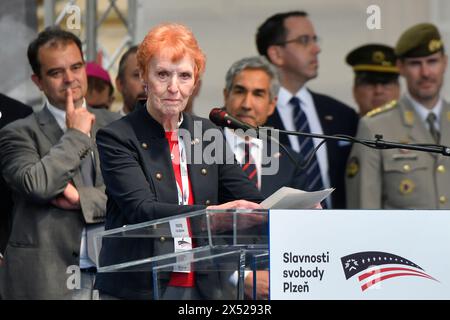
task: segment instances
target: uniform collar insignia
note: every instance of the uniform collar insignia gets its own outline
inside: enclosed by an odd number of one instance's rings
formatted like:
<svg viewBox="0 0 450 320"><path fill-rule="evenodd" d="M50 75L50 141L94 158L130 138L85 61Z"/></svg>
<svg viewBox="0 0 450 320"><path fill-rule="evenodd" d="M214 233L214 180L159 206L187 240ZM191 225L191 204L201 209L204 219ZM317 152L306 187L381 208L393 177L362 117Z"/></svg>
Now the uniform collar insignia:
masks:
<svg viewBox="0 0 450 320"><path fill-rule="evenodd" d="M412 111L404 111L404 119L406 124L410 126L412 126L414 123L414 112Z"/></svg>

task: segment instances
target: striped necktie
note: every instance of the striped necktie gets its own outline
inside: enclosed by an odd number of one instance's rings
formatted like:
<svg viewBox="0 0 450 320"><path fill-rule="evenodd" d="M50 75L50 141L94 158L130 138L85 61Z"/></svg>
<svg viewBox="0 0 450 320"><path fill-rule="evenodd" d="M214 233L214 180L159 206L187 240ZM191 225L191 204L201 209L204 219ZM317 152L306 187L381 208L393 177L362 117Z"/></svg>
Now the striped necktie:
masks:
<svg viewBox="0 0 450 320"><path fill-rule="evenodd" d="M243 161L241 165L244 172L247 176L251 182L258 186L258 183L257 170L255 162L251 154L251 144L249 141L245 141L247 142L243 143L244 147L244 157Z"/></svg>
<svg viewBox="0 0 450 320"><path fill-rule="evenodd" d="M319 163L315 154L312 159L308 168L306 168L306 172L308 179L307 183L308 189L307 191L315 191L323 189L323 183L320 170ZM300 99L295 96L291 98L290 103L293 107L293 115L296 131L306 133L311 133L307 118L305 113L301 107L301 103ZM300 153L303 159L308 159L313 151L314 147L313 139L309 137L302 136L298 136L298 139L300 147Z"/></svg>

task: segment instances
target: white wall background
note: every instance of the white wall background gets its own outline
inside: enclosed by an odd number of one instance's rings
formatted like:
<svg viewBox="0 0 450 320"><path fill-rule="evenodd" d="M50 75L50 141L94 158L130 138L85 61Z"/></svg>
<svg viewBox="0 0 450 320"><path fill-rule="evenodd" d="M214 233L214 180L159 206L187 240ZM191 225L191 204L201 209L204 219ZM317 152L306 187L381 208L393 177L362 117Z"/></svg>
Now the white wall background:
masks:
<svg viewBox="0 0 450 320"><path fill-rule="evenodd" d="M311 89L333 96L354 107L354 103L351 93L353 74L349 66L344 61L346 54L355 47L368 42L378 42L394 45L402 31L417 22L435 22L441 30L448 49L450 41L450 28L446 18L450 17L450 1L442 0L331 0L195 0L188 1L174 0L158 1L138 0L136 41L141 41L150 28L162 22L179 22L187 25L192 29L207 57L207 65L200 94L195 101L194 110L198 115L207 116L210 109L223 103L222 91L226 71L233 62L243 57L257 54L254 37L258 26L268 17L278 12L293 10L304 10L308 12L318 35L322 38L321 47L319 77L308 84ZM366 25L367 16L366 8L373 3L381 8L381 30L369 30ZM443 93L448 99L450 87L446 84Z"/></svg>

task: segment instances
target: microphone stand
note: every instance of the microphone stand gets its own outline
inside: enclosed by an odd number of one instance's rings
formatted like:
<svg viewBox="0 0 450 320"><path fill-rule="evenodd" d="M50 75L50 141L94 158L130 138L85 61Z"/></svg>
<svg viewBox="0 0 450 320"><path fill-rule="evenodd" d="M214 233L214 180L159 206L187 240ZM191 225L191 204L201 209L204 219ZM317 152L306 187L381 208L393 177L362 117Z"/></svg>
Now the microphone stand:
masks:
<svg viewBox="0 0 450 320"><path fill-rule="evenodd" d="M284 130L261 126L263 127L255 127L258 139L261 134L273 140L282 146L282 144L270 135L268 135L260 130L269 131L267 132L273 131L289 135L304 136L314 138L324 139L314 150L309 157L304 163L300 169L305 169L308 165L317 151L326 140L330 140L347 141L353 143L359 143L368 147L376 149L405 149L426 152L438 153L446 156L450 156L450 147L441 145L427 144L407 144L388 141L383 140L383 136L379 134L375 134L375 140L359 139L345 135L327 135ZM287 151L288 156L292 159L292 155L291 157ZM296 162L298 167L299 162Z"/></svg>

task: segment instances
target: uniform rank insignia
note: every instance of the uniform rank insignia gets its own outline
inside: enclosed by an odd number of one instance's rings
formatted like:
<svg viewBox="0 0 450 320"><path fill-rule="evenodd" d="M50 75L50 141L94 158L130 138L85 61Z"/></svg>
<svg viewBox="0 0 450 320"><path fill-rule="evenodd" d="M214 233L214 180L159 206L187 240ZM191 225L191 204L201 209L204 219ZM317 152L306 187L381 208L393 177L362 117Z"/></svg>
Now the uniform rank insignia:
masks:
<svg viewBox="0 0 450 320"><path fill-rule="evenodd" d="M404 195L406 195L412 193L415 188L415 183L410 179L404 179L400 182L399 189L400 193Z"/></svg>
<svg viewBox="0 0 450 320"><path fill-rule="evenodd" d="M352 157L349 161L347 167L346 174L347 172L347 177L351 178L357 175L359 171L359 161L356 157Z"/></svg>
<svg viewBox="0 0 450 320"><path fill-rule="evenodd" d="M397 106L397 102L396 100L392 100L392 101L380 107L378 107L370 111L366 114L366 116L371 117L383 113L396 107Z"/></svg>
<svg viewBox="0 0 450 320"><path fill-rule="evenodd" d="M412 125L414 124L414 113L411 111L405 111L404 113L404 117L406 124L411 126Z"/></svg>

